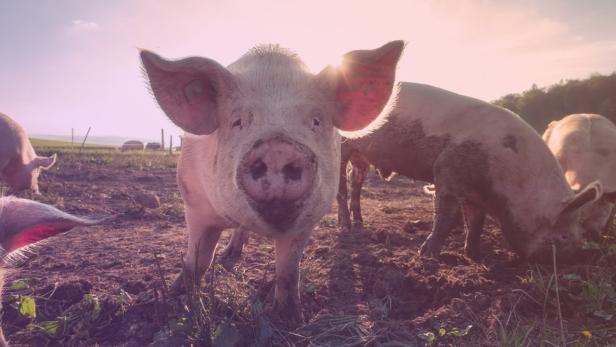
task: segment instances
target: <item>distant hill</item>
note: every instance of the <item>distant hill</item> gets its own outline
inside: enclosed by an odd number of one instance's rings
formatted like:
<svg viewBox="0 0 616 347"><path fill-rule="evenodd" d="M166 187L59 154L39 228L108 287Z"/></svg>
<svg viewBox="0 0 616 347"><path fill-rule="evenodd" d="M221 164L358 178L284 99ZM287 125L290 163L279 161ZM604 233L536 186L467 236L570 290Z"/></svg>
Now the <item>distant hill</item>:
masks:
<svg viewBox="0 0 616 347"><path fill-rule="evenodd" d="M541 134L551 121L560 119L567 115L575 113L598 113L616 123L616 72L610 75L603 75L595 74L586 79L580 80L569 80L544 88L539 88L535 85L530 89L518 94L510 94L502 97L493 103L513 111L519 115Z"/></svg>
<svg viewBox="0 0 616 347"><path fill-rule="evenodd" d="M145 143L150 142L157 142L156 140L141 138L132 138L116 136L89 136L87 140L86 144L95 145L102 145L121 146L125 142L129 140L137 140L141 141ZM71 140L70 136L59 135L37 134L31 134L30 137L35 139L50 140L66 142L70 144ZM83 136L75 136L74 142L77 146L80 145L84 138Z"/></svg>

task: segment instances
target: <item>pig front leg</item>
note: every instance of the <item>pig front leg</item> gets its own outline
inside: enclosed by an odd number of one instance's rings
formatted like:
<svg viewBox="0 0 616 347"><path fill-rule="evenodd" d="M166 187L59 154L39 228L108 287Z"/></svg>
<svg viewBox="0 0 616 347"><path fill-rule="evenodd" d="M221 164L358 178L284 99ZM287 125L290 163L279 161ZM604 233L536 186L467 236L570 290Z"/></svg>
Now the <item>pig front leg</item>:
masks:
<svg viewBox="0 0 616 347"><path fill-rule="evenodd" d="M184 261L183 270L177 278L172 286L172 292L178 294L198 286L202 277L212 263L213 257L219 238L224 227L221 223L215 223L213 218L208 218L207 214L202 214L187 208L186 215L188 230L188 249Z"/></svg>
<svg viewBox="0 0 616 347"><path fill-rule="evenodd" d="M249 234L247 230L241 227L239 227L233 231L231 238L229 242L221 254L221 263L225 269L230 270L240 258L243 248L244 244L248 241Z"/></svg>
<svg viewBox="0 0 616 347"><path fill-rule="evenodd" d="M460 205L456 196L445 191L440 190L437 184L435 199L435 212L433 230L422 245L420 249L420 256L435 256L439 255L442 245L452 228L459 222L456 216L460 208Z"/></svg>
<svg viewBox="0 0 616 347"><path fill-rule="evenodd" d="M351 200L350 205L354 226L363 227L363 220L361 212L361 193L370 165L370 164L364 156L358 153L354 153L351 157L352 168L351 183Z"/></svg>
<svg viewBox="0 0 616 347"><path fill-rule="evenodd" d="M347 232L351 230L351 223L350 214L348 206L348 198L347 175L347 167L349 159L349 155L343 151L341 159L341 163L339 176L339 188L337 196L338 214L338 223L340 227L342 232Z"/></svg>
<svg viewBox="0 0 616 347"><path fill-rule="evenodd" d="M305 232L293 238L276 240L276 257L275 261L276 271L275 291L274 300L274 312L284 321L286 321L295 326L303 322L300 303L299 282L299 266L303 254L303 250L308 240L310 232Z"/></svg>
<svg viewBox="0 0 616 347"><path fill-rule="evenodd" d="M476 261L479 261L481 256L480 251L480 237L483 230L486 214L485 210L478 206L468 203L464 203L463 206L464 216L466 229L465 250L465 254L470 258Z"/></svg>

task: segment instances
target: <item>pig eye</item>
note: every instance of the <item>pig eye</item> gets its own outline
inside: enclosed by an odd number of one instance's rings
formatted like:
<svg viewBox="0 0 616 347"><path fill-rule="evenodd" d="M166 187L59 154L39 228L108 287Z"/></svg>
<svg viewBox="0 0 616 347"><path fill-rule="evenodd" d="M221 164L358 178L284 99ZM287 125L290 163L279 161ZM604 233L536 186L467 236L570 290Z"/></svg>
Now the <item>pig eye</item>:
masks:
<svg viewBox="0 0 616 347"><path fill-rule="evenodd" d="M239 118L235 120L232 124L232 126L233 128L238 127L241 129L242 129L242 122L241 118Z"/></svg>
<svg viewBox="0 0 616 347"><path fill-rule="evenodd" d="M319 118L315 117L312 120L312 125L311 127L313 132L316 132L319 127L320 127L321 121Z"/></svg>

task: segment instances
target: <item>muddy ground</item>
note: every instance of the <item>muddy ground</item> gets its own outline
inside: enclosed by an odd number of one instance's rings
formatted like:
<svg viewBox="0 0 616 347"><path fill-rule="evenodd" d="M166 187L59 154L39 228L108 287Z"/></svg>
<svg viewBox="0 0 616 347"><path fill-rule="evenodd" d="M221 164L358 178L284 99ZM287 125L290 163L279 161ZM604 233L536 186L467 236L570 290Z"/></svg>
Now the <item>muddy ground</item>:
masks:
<svg viewBox="0 0 616 347"><path fill-rule="evenodd" d="M74 230L51 240L36 248L9 274L3 299L5 307L3 326L8 339L15 345L103 345L124 346L207 345L211 338L216 346L258 346L262 345L337 346L493 345L540 344L542 340L558 345L563 334L568 343L584 345L614 341L610 336L615 320L593 315L569 293L561 293L563 326L561 331L555 292L549 279L552 270L550 266L536 267L517 260L504 243L497 227L490 220L482 238L483 262L475 263L463 256L463 232L454 230L439 258L418 259L417 250L430 231L432 219L432 198L421 194L421 184L399 177L388 183L371 174L363 193L364 227L343 233L338 229L334 207L316 229L306 250L301 268L302 308L306 324L298 329L290 329L269 314L273 292L274 256L272 242L253 233L241 259L230 272L218 264L207 275L210 284L203 286L199 301L187 296L171 297L166 288L179 272L186 242L185 223L173 167L113 167L100 162L76 161L63 165L61 159L58 165L41 176L42 197L36 199L50 203L74 214L95 216L119 213L123 215L109 225ZM158 194L162 204L161 208L147 210L134 201L134 195L143 191ZM26 318L18 312L19 301L26 296L33 297L37 304L37 319ZM583 272L577 268L562 268L559 274ZM225 231L220 244L226 244L229 234ZM607 277L607 284L616 285L615 279ZM594 336L587 337L591 326Z"/></svg>

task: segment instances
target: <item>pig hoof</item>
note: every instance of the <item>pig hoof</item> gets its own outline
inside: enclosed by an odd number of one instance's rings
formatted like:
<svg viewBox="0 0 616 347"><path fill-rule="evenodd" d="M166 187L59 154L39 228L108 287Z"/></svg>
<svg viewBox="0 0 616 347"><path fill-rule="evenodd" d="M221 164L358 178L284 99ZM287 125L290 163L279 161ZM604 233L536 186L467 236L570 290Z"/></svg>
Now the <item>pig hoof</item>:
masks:
<svg viewBox="0 0 616 347"><path fill-rule="evenodd" d="M224 268L228 271L231 271L235 265L241 257L241 250L240 252L236 251L233 247L227 246L229 247L225 248L221 254L221 263Z"/></svg>
<svg viewBox="0 0 616 347"><path fill-rule="evenodd" d="M282 307L279 305L275 305L273 309L274 313L281 323L287 327L291 328L295 328L300 326L303 322L303 317L301 312L298 308L294 307L296 305L289 305L286 307Z"/></svg>
<svg viewBox="0 0 616 347"><path fill-rule="evenodd" d="M428 238L422 245L419 252L419 255L423 257L435 257L439 255L440 253L440 246L430 237L428 237Z"/></svg>
<svg viewBox="0 0 616 347"><path fill-rule="evenodd" d="M355 221L354 220L353 227L354 229L361 230L364 228L363 221L359 220Z"/></svg>
<svg viewBox="0 0 616 347"><path fill-rule="evenodd" d="M191 285L186 282L190 281L186 277L185 273L183 270L176 278L173 283L170 287L169 291L171 296L178 296L184 294L188 291L185 289Z"/></svg>
<svg viewBox="0 0 616 347"><path fill-rule="evenodd" d="M351 229L351 225L350 221L348 222L346 222L340 223L340 228L341 232L346 233L346 232L350 232L352 228Z"/></svg>
<svg viewBox="0 0 616 347"><path fill-rule="evenodd" d="M468 248L464 250L467 257L476 262L479 262L481 259L481 252L477 249L472 248Z"/></svg>

